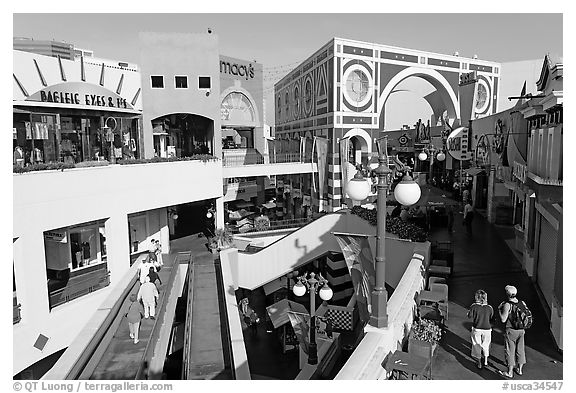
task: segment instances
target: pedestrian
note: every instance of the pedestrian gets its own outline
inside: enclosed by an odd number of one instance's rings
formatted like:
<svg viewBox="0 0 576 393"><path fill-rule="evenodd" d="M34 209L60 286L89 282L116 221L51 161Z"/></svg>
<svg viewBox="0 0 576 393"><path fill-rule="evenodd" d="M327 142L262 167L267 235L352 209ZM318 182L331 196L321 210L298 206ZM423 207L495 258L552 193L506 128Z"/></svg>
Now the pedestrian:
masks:
<svg viewBox="0 0 576 393"><path fill-rule="evenodd" d="M454 181L453 186L453 198L458 201L459 197L459 189L460 189L459 185L457 181Z"/></svg>
<svg viewBox="0 0 576 393"><path fill-rule="evenodd" d="M491 338L491 320L494 314L493 309L487 302L487 293L481 289L476 291L475 296L475 301L470 307L467 314L468 318L472 319L471 338L472 346L471 351L471 355L477 362L477 367L480 369L488 365L488 359L490 350ZM484 354L484 358L482 358L482 354Z"/></svg>
<svg viewBox="0 0 576 393"><path fill-rule="evenodd" d="M156 257L154 253L149 252L148 256L142 261L139 271L139 278L142 285L145 281L145 279L148 275L150 270L150 267L153 267L155 271L156 269L154 263Z"/></svg>
<svg viewBox="0 0 576 393"><path fill-rule="evenodd" d="M150 282L150 277L146 276L145 281L140 287L138 292L137 299L142 301L144 308L144 318L148 318L155 319L155 312L156 302L159 296L158 291L155 285Z"/></svg>
<svg viewBox="0 0 576 393"><path fill-rule="evenodd" d="M159 240L156 240L155 243L155 254L157 258L157 270L161 270L160 269L163 265L162 250L162 246Z"/></svg>
<svg viewBox="0 0 576 393"><path fill-rule="evenodd" d="M401 211L399 215L400 219L405 222L408 220L409 214L408 208L407 206L403 206Z"/></svg>
<svg viewBox="0 0 576 393"><path fill-rule="evenodd" d="M161 286L162 284L162 282L158 274L155 270L153 266L151 266L149 270L148 276L150 280L151 283L155 284L159 290L158 285L156 285L156 281L158 281Z"/></svg>
<svg viewBox="0 0 576 393"><path fill-rule="evenodd" d="M468 203L470 196L470 190L469 192L468 188L464 188L462 192L462 201L464 205L467 203Z"/></svg>
<svg viewBox="0 0 576 393"><path fill-rule="evenodd" d="M500 374L508 378L512 378L514 370L518 375L522 375L523 366L526 364L525 349L525 329L518 326L519 321L516 320L517 312L517 308L521 306L526 309L527 308L524 302L517 299L517 288L508 284L505 289L507 300L502 302L498 308L501 320L505 325L505 353L507 372L499 371Z"/></svg>
<svg viewBox="0 0 576 393"><path fill-rule="evenodd" d="M139 328L141 320L144 315L144 310L141 303L138 302L137 295L133 293L129 296L130 304L127 313L124 315L127 317L130 335L135 345L139 342L138 334L139 336Z"/></svg>
<svg viewBox="0 0 576 393"><path fill-rule="evenodd" d="M454 210L452 206L448 204L447 209L447 227L448 231L450 234L453 233L454 215Z"/></svg>
<svg viewBox="0 0 576 393"><path fill-rule="evenodd" d="M472 234L472 221L474 216L473 209L469 201L468 201L464 207L463 215L464 217L463 224L464 224L466 228L467 234L471 236Z"/></svg>

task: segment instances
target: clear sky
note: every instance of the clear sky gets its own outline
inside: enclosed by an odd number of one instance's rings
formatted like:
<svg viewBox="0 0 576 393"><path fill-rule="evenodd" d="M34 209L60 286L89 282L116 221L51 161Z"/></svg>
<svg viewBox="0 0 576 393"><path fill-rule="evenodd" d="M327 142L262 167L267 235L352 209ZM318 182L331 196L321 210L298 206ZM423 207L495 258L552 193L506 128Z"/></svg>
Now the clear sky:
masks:
<svg viewBox="0 0 576 393"><path fill-rule="evenodd" d="M145 13L141 14L127 13L118 14L92 13L75 14L65 13L22 14L14 13L13 18L13 35L41 39L53 39L69 42L79 47L93 50L96 57L139 63L138 33L142 31L196 33L206 32L209 27L219 36L221 54L248 60L256 60L264 66L264 85L269 124L273 122L272 100L273 84L300 62L309 56L332 38L337 37L447 54L458 51L460 56L471 57L475 54L481 59L504 63L532 59L543 59L546 52L562 55L563 35L563 14L523 14L389 13L361 14L292 13L246 13L242 14L208 13ZM355 4L349 1L346 8L332 7L343 10ZM261 7L247 8L262 11ZM254 2L245 2L250 7ZM294 7L298 11L305 9Z"/></svg>

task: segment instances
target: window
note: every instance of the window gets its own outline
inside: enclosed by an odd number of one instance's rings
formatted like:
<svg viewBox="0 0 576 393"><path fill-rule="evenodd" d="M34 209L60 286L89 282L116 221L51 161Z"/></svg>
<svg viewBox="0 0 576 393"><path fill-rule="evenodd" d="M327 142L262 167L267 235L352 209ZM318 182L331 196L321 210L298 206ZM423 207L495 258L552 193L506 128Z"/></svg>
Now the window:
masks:
<svg viewBox="0 0 576 393"><path fill-rule="evenodd" d="M154 88L164 88L164 77L162 76L151 76L151 87Z"/></svg>
<svg viewBox="0 0 576 393"><path fill-rule="evenodd" d="M359 103L361 101L367 96L369 87L368 88L369 81L367 75L363 71L359 70L353 70L349 75L346 82L346 89L348 94L355 103Z"/></svg>
<svg viewBox="0 0 576 393"><path fill-rule="evenodd" d="M280 118L281 114L281 98L279 97L278 96L277 105L278 118Z"/></svg>
<svg viewBox="0 0 576 393"><path fill-rule="evenodd" d="M287 117L289 113L289 94L287 91L285 94L285 113Z"/></svg>
<svg viewBox="0 0 576 393"><path fill-rule="evenodd" d="M204 76L200 76L198 80L200 89L210 89L211 87L211 78L209 77Z"/></svg>
<svg viewBox="0 0 576 393"><path fill-rule="evenodd" d="M187 76L175 76L175 88L181 88L185 89L188 88Z"/></svg>
<svg viewBox="0 0 576 393"><path fill-rule="evenodd" d="M106 244L105 225L103 220L68 227L44 231L44 244L50 309L104 287L109 284L109 278L106 261Z"/></svg>

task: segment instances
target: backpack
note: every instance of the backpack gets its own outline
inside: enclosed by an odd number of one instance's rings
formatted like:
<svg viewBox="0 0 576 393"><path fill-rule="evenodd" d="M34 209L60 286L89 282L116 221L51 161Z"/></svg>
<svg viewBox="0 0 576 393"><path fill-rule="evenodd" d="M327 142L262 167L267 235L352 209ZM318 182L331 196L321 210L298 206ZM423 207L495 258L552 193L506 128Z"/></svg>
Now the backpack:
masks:
<svg viewBox="0 0 576 393"><path fill-rule="evenodd" d="M533 318L531 312L527 306L524 301L519 300L518 303L514 303L510 302L511 306L509 317L509 319L513 329L527 329L531 327L533 322Z"/></svg>

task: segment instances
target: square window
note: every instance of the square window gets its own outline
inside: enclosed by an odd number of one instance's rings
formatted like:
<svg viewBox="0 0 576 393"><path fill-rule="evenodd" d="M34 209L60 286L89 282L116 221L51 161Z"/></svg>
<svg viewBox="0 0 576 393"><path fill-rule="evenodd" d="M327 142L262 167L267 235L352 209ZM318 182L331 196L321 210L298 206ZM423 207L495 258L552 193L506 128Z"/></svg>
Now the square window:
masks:
<svg viewBox="0 0 576 393"><path fill-rule="evenodd" d="M151 84L152 88L164 88L164 77L162 76L151 76Z"/></svg>
<svg viewBox="0 0 576 393"><path fill-rule="evenodd" d="M209 77L204 76L200 76L198 80L200 89L210 89L211 87L211 78Z"/></svg>
<svg viewBox="0 0 576 393"><path fill-rule="evenodd" d="M175 88L184 88L184 89L188 88L187 77L188 76L175 76Z"/></svg>

